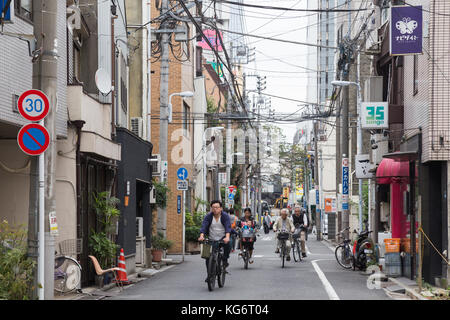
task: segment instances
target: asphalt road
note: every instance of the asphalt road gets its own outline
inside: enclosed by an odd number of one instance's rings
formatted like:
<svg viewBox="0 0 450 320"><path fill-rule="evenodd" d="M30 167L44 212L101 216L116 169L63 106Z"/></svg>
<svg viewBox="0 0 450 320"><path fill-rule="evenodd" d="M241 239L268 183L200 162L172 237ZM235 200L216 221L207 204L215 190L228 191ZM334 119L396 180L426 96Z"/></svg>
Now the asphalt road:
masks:
<svg viewBox="0 0 450 320"><path fill-rule="evenodd" d="M214 292L209 292L205 282L206 272L205 261L198 255L187 255L184 262L128 288L118 295L107 299L122 300L204 300L208 299L251 300L331 300L345 300L349 299L366 300L385 300L390 299L382 289L368 289L366 276L357 271L345 270L336 263L333 251L326 243L317 241L314 235L310 235L307 242L308 256L301 262L294 262L291 255L291 261L285 263L285 269L281 268L280 258L274 253L275 247L274 235L272 230L268 236L262 232L255 245L254 258L254 263L250 265L248 270L244 269L242 260L238 259L237 251L231 254L226 282L224 288L218 288L217 283Z"/></svg>

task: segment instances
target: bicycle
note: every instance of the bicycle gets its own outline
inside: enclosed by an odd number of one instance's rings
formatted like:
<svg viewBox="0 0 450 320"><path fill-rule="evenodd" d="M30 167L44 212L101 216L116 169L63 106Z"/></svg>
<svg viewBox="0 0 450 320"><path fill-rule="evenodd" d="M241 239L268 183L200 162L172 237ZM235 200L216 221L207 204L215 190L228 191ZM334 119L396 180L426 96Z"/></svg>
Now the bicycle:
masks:
<svg viewBox="0 0 450 320"><path fill-rule="evenodd" d="M59 244L60 250L59 256L55 251L54 270L54 290L62 294L70 293L76 289L80 291L81 276L82 268L79 262L69 255L81 254L81 239L71 239L63 241Z"/></svg>
<svg viewBox="0 0 450 320"><path fill-rule="evenodd" d="M244 229L244 230L239 229L240 238L241 242L241 247L242 251L241 255L244 262L244 269L248 269L249 259L250 261L249 245L254 242L254 230L253 232L248 229Z"/></svg>
<svg viewBox="0 0 450 320"><path fill-rule="evenodd" d="M277 236L278 240L282 241L281 242L280 253L279 253L281 260L281 264L282 268L284 268L287 251L286 242L286 240L289 240L289 237L290 233L286 232L279 232Z"/></svg>
<svg viewBox="0 0 450 320"><path fill-rule="evenodd" d="M209 259L207 272L208 272L207 280L208 290L213 291L215 287L216 276L217 278L218 285L221 289L225 283L226 272L227 273L223 264L223 260L224 252L223 244L225 244L223 240L217 241L206 239L202 243L211 245L212 250Z"/></svg>
<svg viewBox="0 0 450 320"><path fill-rule="evenodd" d="M295 262L299 262L302 261L302 255L303 253L301 249L301 246L299 238L300 238L302 229L301 228L299 225L296 225L296 230L294 231L293 238L293 246L292 244L293 257Z"/></svg>
<svg viewBox="0 0 450 320"><path fill-rule="evenodd" d="M345 239L336 247L335 252L335 256L337 261L339 265L346 269L350 269L353 268L354 263L354 259L351 246L350 243L351 243L351 239ZM348 227L346 228L337 234L339 234L341 238L343 234L343 233L351 228L349 227Z"/></svg>

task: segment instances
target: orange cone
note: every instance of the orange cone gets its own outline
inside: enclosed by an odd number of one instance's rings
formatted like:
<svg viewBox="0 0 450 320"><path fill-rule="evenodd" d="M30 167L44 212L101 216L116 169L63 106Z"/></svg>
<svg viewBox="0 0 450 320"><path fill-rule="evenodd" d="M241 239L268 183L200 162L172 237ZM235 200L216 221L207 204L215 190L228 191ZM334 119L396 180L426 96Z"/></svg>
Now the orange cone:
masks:
<svg viewBox="0 0 450 320"><path fill-rule="evenodd" d="M118 266L119 270L117 273L118 273L118 279L115 280L124 284L128 284L132 283L128 280L127 275L125 260L123 248L121 248L121 249Z"/></svg>

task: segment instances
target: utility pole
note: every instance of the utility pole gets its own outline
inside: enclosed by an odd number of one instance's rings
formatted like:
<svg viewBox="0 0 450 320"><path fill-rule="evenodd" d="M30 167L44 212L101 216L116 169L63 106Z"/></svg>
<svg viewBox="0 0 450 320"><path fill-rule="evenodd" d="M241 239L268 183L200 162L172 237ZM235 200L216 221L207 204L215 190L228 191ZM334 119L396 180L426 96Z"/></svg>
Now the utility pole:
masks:
<svg viewBox="0 0 450 320"><path fill-rule="evenodd" d="M40 248L43 247L41 242L44 240L45 244L45 248L44 252L39 252L38 277L42 287L38 289L38 293L39 299L52 300L54 297L54 255L55 249L54 242L54 238L50 231L49 215L55 214L56 210L55 187L56 179L55 175L56 167L56 143L57 143L55 126L56 120L57 98L57 62L58 52L56 47L57 39L57 2L52 0L34 0L33 5L34 29L34 35L37 42L37 47L42 49L39 59L33 64L33 87L42 90L47 96L50 103L50 111L45 120L45 126L49 133L50 137L50 145L44 156L46 158L41 157L40 161L45 163L45 168L44 172L38 172L42 178L45 171L45 218L39 220L39 236ZM46 259L41 259L43 253ZM33 197L33 204L37 202ZM39 206L44 205L39 201ZM44 231L45 235L41 233Z"/></svg>
<svg viewBox="0 0 450 320"><path fill-rule="evenodd" d="M316 195L319 186L318 185L318 178L319 174L318 173L319 168L318 161L319 163L318 152L318 121L314 122L314 154L315 152L314 159L314 183L316 190ZM322 240L321 229L320 208L320 200L318 205L316 199L316 212L315 216L316 218L315 220L317 236L317 240L320 241Z"/></svg>
<svg viewBox="0 0 450 320"><path fill-rule="evenodd" d="M161 164L168 163L168 121L169 113L168 115L169 85L169 33L172 33L172 29L168 30L170 27L170 23L165 19L161 24L161 28L163 31L161 34L161 51L160 74L160 130L159 151L161 158ZM162 209L158 207L158 222L157 226L158 230L163 232L164 236L166 236L167 217L167 208ZM161 14L165 14L169 9L168 0L161 0ZM167 183L167 182L161 171L161 183ZM168 165L167 167L167 173L168 171Z"/></svg>

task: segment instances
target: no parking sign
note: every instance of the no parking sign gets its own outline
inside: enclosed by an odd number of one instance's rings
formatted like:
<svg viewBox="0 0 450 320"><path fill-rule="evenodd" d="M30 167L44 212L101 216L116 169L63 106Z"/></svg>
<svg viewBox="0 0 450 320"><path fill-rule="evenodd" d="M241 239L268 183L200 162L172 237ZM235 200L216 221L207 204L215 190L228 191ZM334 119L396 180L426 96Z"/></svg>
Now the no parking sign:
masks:
<svg viewBox="0 0 450 320"><path fill-rule="evenodd" d="M23 152L29 155L39 155L45 152L49 145L50 141L50 137L48 132L44 126L37 124L28 124L21 128L19 132L17 140L19 145Z"/></svg>

